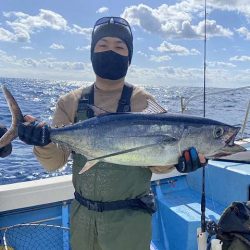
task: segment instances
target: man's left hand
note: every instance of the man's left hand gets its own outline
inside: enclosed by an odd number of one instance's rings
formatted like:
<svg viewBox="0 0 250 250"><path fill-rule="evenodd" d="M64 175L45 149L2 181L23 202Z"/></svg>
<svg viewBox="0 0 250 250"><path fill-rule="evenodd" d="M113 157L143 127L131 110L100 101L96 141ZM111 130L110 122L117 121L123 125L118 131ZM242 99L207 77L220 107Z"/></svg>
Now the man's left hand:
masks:
<svg viewBox="0 0 250 250"><path fill-rule="evenodd" d="M176 169L180 172L183 173L187 173L192 172L198 169L198 168L205 167L207 164L207 160L204 155L198 153L196 149L193 147L183 151L182 155L179 159L178 164L175 165Z"/></svg>

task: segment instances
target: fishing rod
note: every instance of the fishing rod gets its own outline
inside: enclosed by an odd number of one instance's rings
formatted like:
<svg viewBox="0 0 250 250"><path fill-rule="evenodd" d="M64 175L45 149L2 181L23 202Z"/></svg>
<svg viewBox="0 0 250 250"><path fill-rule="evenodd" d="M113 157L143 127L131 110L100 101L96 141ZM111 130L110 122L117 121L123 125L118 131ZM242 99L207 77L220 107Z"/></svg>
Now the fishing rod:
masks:
<svg viewBox="0 0 250 250"><path fill-rule="evenodd" d="M201 205L201 227L197 230L198 232L197 238L198 246L198 250L203 250L207 248L206 226L206 218L205 214L206 204L205 185L205 167L203 167L202 170L202 186ZM207 41L206 30L207 13L206 4L206 0L205 0L204 5L204 51L203 78L203 115L205 118L206 114L206 39Z"/></svg>
<svg viewBox="0 0 250 250"><path fill-rule="evenodd" d="M204 21L204 65L203 86L204 84L203 89L204 93L203 94L203 115L205 118L206 114L206 39L207 41L206 28L207 15L206 6L206 0L205 0L204 5L205 3L204 10L204 16L205 14ZM205 212L206 205L205 194L205 167L203 167L202 170L202 188L201 207L201 226L202 232L204 232L206 231Z"/></svg>
<svg viewBox="0 0 250 250"><path fill-rule="evenodd" d="M206 221L206 196L205 183L206 185L205 179L206 181L205 172L205 167L203 167L202 170L202 184L201 205L201 227L197 229L198 250L201 250L210 249L211 237L217 233L218 228L216 222L212 221ZM204 0L204 64L203 73L204 71L203 78L203 115L205 118L206 114L206 59L207 31L206 27L207 19L207 4L206 0ZM215 245L215 249L221 249L221 245L217 243L217 245ZM208 233L208 237L207 238L206 232Z"/></svg>

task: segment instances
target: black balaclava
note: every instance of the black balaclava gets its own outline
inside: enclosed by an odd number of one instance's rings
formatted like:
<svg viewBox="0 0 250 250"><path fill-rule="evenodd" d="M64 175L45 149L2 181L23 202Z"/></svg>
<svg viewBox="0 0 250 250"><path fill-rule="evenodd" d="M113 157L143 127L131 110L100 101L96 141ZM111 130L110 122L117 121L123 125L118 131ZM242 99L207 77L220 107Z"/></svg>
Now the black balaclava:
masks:
<svg viewBox="0 0 250 250"><path fill-rule="evenodd" d="M133 39L132 35L130 31L126 26L115 23L106 23L108 24L103 24L96 28L92 34L91 49L91 59L93 68L95 73L102 78L112 80L116 80L125 77L126 73L127 73L128 65L131 63L133 51ZM94 49L97 42L104 37L115 37L119 38L124 41L127 46L128 50L128 56L124 56L111 50L107 51L94 53Z"/></svg>
<svg viewBox="0 0 250 250"><path fill-rule="evenodd" d="M106 37L115 37L119 38L125 42L127 46L129 54L129 64L131 64L132 57L133 53L133 37L128 27L115 23L109 23L105 24L98 26L97 27L92 34L91 49L91 61L93 56L94 50L94 48L96 44L101 38Z"/></svg>

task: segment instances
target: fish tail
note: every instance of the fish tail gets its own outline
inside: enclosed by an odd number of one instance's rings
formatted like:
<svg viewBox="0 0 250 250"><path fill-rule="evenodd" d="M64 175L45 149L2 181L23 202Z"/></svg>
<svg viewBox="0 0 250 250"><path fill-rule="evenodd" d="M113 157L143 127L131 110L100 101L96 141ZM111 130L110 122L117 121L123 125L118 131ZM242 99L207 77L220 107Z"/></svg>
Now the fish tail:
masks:
<svg viewBox="0 0 250 250"><path fill-rule="evenodd" d="M0 138L0 148L4 147L10 143L16 138L18 137L18 127L20 123L24 122L24 118L19 106L13 96L7 88L6 86L2 85L2 89L6 100L10 110L12 117L12 122L11 126L7 132Z"/></svg>

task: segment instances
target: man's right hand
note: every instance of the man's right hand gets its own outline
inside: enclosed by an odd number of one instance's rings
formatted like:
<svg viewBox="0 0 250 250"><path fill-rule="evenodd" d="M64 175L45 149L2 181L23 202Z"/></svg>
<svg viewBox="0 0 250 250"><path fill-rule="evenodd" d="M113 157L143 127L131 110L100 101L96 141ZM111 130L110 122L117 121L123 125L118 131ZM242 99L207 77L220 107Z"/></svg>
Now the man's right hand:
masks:
<svg viewBox="0 0 250 250"><path fill-rule="evenodd" d="M29 145L40 146L45 146L49 144L51 142L50 137L50 127L43 122L37 122L37 119L32 116L28 115L27 114L24 118L25 122L20 124L18 128L18 135L20 139L24 142Z"/></svg>

